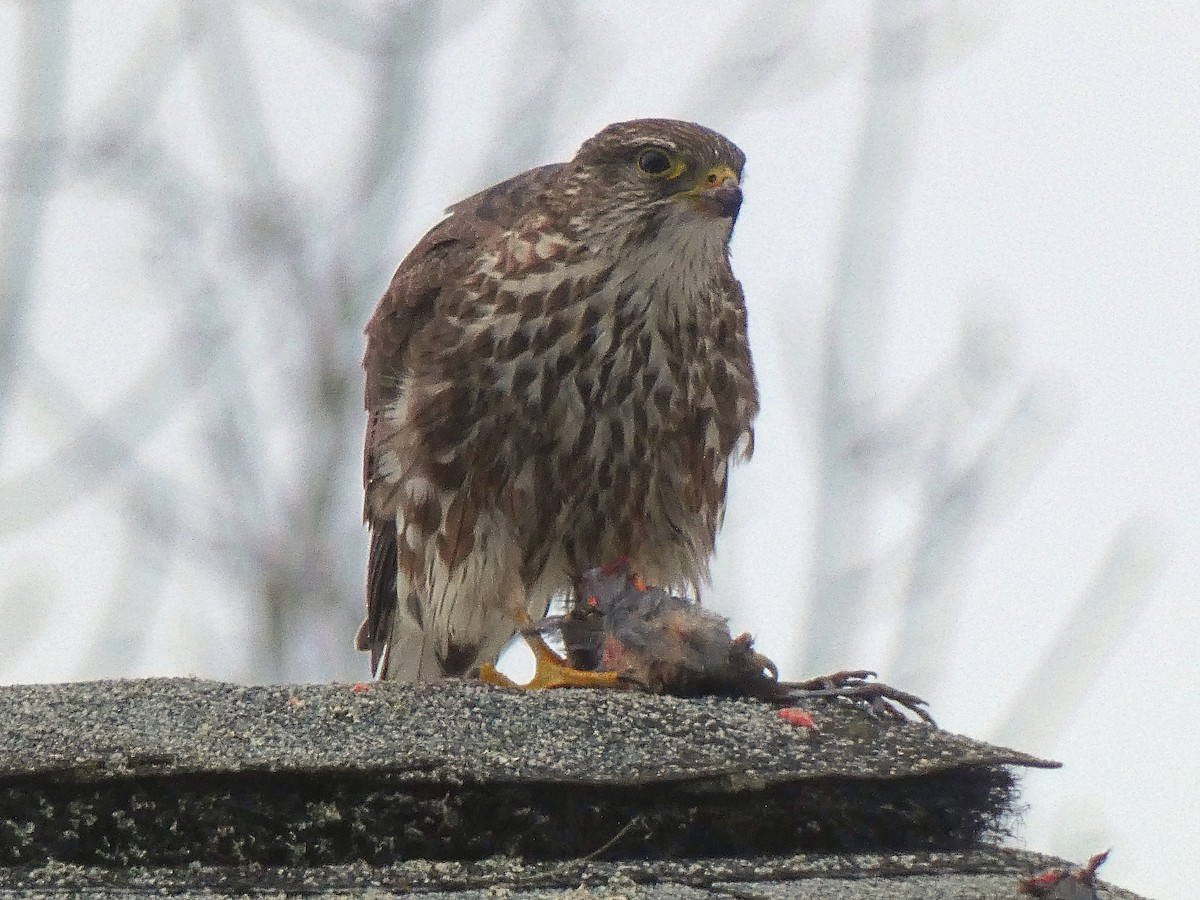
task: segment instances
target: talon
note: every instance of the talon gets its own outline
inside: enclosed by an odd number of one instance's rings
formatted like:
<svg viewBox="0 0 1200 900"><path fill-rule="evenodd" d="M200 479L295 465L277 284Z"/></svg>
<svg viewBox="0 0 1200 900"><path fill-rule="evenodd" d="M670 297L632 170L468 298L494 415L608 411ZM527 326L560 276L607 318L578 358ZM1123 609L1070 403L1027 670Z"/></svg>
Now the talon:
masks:
<svg viewBox="0 0 1200 900"><path fill-rule="evenodd" d="M754 663L759 666L762 670L769 672L773 680L778 681L779 677L778 669L772 660L759 653L755 652L753 656Z"/></svg>
<svg viewBox="0 0 1200 900"><path fill-rule="evenodd" d="M925 722L936 727L935 721L925 709L926 703L917 696L881 683L866 680L875 677L875 673L867 670L848 670L799 682L789 683L783 686L806 697L836 697L863 702L875 717L906 721L910 718L905 711Z"/></svg>
<svg viewBox="0 0 1200 900"><path fill-rule="evenodd" d="M498 671L494 665L486 664L479 669L479 680L493 685L524 690L571 687L611 688L618 687L619 675L615 672L599 672L576 669L571 667L549 647L537 633L521 632L534 655L535 661L535 672L530 681L522 685L515 682Z"/></svg>

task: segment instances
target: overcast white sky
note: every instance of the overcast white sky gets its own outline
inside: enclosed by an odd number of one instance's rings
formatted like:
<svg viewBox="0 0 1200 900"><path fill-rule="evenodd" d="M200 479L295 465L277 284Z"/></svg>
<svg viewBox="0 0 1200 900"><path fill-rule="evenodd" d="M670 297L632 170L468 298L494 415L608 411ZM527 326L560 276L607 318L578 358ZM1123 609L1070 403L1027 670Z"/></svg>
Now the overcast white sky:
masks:
<svg viewBox="0 0 1200 900"><path fill-rule="evenodd" d="M1200 732L1193 706L1200 679L1200 400L1200 4L1160 0L1141 4L1045 2L927 4L941 20L914 130L912 169L903 195L883 313L882 408L900 411L952 354L964 324L980 322L990 351L1011 358L1013 391L1033 383L1057 441L1031 481L981 534L959 583L957 621L946 624L954 655L929 699L940 725L988 739L1095 575L1115 535L1132 518L1146 571L1166 564L1058 736L1020 748L1064 761L1060 771L1027 775L1021 844L1079 860L1112 846L1104 877L1156 898L1188 898L1200 800ZM580 3L586 50L571 62L580 73L601 67L556 119L549 153L522 166L562 159L607 122L649 115L688 117L722 129L748 153L746 203L734 239L734 265L746 291L763 399L755 460L735 478L726 538L720 546L713 601L789 670L809 573L822 332L863 111L869 5L827 2L784 24L809 45L807 85L782 80L745 99L730 84L697 84L713 50L749 4L723 2L611 4ZM144 270L148 239L136 213L103 192L80 188L55 199L36 262L31 339L94 410L107 410L169 333ZM483 150L509 92L507 54L521 52L511 3L489 8L447 42L424 77L429 93L390 248L395 262L448 205L493 176ZM334 232L339 208L327 185L352 182L345 137L362 126L358 73L343 58L303 37L280 2L239 5L282 173ZM67 621L86 631L113 570L110 497L100 490L0 543L9 615L16 596L31 596L58 626L0 668L6 682L82 678ZM154 622L164 639L126 673L240 677L240 612L211 597L214 582L180 565L163 593L179 604ZM130 49L149 27L169 27L171 4L77 2L70 36L69 111L80 123L111 102ZM67 440L56 420L18 396L0 443L0 483L12 484ZM184 75L159 110L164 137L219 183L225 163L206 129L195 87ZM898 610L884 592L857 638L835 651L848 667L886 659ZM13 74L19 3L0 4L0 75ZM880 548L911 524L903 491L877 517ZM219 647L191 648L197 603L208 604ZM11 137L16 101L0 89L0 128ZM1052 706L1056 683L1022 699L1035 719L1040 696ZM177 437L186 410L162 426Z"/></svg>

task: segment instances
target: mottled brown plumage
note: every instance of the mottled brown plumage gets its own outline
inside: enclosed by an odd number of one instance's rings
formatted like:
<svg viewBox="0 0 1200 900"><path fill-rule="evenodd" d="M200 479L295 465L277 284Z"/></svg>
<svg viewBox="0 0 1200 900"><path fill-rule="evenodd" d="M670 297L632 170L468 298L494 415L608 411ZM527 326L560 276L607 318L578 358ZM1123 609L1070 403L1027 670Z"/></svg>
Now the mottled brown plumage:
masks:
<svg viewBox="0 0 1200 900"><path fill-rule="evenodd" d="M456 204L403 261L367 327L365 402L369 419L364 452L365 518L371 530L366 619L357 639L381 677L418 681L462 674L492 659L522 622L542 616L553 592L567 591L582 572L601 561L622 556L654 583L683 587L703 583L724 507L728 464L738 454L749 456L757 397L747 343L745 305L728 260L728 241L740 202L741 151L720 135L692 123L641 119L608 127L584 144L571 162L533 169Z"/></svg>

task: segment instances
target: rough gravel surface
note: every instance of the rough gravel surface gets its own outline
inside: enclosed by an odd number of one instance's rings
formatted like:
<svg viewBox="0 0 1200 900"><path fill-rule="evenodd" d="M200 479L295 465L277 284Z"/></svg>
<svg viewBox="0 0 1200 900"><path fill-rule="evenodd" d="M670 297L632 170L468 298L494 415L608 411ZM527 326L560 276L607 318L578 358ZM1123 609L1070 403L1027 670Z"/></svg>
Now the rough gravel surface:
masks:
<svg viewBox="0 0 1200 900"><path fill-rule="evenodd" d="M516 692L473 683L241 686L187 678L0 687L0 896L292 896L381 897L413 892L448 898L755 898L902 898L1015 900L1017 879L1065 862L984 844L1012 809L1012 768L1057 764L943 732L924 724L877 719L853 701L816 699L804 705L816 728L768 703L750 700L684 699L610 691ZM1134 895L1102 886L1100 898L1135 900Z"/></svg>
<svg viewBox="0 0 1200 900"><path fill-rule="evenodd" d="M933 729L920 722L901 724L872 719L858 703L814 699L807 707L820 731L789 724L772 705L755 700L688 699L606 690L512 691L475 683L243 686L190 679L148 679L0 687L0 776L49 774L81 780L178 773L337 771L407 775L419 780L461 777L476 781L524 781L630 785L728 778L748 786L819 777L896 778L980 765L1055 766L1052 762Z"/></svg>

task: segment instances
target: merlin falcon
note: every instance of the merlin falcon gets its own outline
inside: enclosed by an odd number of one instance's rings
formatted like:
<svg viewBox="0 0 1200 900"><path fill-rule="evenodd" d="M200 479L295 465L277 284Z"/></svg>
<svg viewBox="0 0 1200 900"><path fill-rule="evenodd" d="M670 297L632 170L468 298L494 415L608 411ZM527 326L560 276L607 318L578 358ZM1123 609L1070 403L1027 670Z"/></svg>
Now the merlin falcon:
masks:
<svg viewBox="0 0 1200 900"><path fill-rule="evenodd" d="M722 135L696 124L659 118L612 124L582 145L572 161L532 169L455 204L402 262L366 327L365 380L364 518L371 532L366 617L355 643L370 654L376 678L422 682L464 675L489 665L518 628L545 615L551 597L571 591L584 571L620 558L649 582L694 592L705 582L724 510L729 463L751 455L758 400L748 343L743 292L729 265L729 240L741 203L742 151Z"/></svg>

